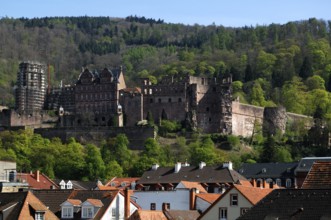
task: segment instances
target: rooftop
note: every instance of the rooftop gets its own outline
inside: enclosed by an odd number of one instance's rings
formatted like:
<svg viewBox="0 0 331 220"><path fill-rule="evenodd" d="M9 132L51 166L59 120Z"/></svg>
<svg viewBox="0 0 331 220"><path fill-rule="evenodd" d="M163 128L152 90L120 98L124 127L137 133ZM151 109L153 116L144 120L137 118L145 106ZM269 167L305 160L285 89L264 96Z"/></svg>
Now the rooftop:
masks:
<svg viewBox="0 0 331 220"><path fill-rule="evenodd" d="M302 188L305 189L331 189L331 162L326 162L316 161L312 166L306 178L303 183Z"/></svg>

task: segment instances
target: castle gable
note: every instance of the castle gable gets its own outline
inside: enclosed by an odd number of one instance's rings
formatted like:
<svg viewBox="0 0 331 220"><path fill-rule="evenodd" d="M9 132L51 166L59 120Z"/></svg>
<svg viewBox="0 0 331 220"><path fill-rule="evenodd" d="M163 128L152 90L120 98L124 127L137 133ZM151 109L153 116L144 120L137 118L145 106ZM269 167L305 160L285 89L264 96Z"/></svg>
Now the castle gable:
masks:
<svg viewBox="0 0 331 220"><path fill-rule="evenodd" d="M95 77L94 76L92 72L91 72L86 68L80 75L78 79L78 83L84 84L88 84L92 83Z"/></svg>

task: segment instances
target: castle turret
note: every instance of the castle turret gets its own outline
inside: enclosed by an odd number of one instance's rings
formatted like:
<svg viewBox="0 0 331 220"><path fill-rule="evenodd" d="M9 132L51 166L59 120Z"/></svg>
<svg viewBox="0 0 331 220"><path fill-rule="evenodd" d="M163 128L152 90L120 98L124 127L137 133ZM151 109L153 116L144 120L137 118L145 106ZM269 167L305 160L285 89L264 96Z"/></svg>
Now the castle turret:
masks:
<svg viewBox="0 0 331 220"><path fill-rule="evenodd" d="M33 62L22 62L19 66L19 71L17 75L17 86L15 91L16 99L16 108L19 112L23 112L30 113L34 111L38 111L43 110L46 92L45 66L39 63Z"/></svg>

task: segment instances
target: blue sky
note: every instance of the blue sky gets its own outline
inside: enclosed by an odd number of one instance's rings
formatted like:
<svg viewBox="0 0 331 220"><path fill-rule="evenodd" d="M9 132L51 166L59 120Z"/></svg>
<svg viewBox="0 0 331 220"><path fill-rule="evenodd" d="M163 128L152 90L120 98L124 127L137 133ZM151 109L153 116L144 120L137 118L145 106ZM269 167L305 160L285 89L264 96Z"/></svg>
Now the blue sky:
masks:
<svg viewBox="0 0 331 220"><path fill-rule="evenodd" d="M190 0L165 0L161 1L153 0L52 0L3 0L0 5L0 17L6 16L15 18L24 17L31 18L35 17L70 16L102 16L119 17L123 18L130 15L144 16L147 18L162 19L166 22L176 23L208 25L215 23L217 25L240 27L247 25L267 25L273 23L283 24L292 21L306 20L313 17L318 19L331 20L331 0L226 0L202 0L198 1Z"/></svg>

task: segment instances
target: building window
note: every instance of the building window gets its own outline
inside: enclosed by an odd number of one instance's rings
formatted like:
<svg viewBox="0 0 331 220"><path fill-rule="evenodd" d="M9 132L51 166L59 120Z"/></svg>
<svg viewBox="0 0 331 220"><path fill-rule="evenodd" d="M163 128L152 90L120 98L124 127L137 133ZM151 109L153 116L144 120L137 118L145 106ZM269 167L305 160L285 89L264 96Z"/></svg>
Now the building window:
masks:
<svg viewBox="0 0 331 220"><path fill-rule="evenodd" d="M238 206L238 194L230 194L230 205L233 206Z"/></svg>
<svg viewBox="0 0 331 220"><path fill-rule="evenodd" d="M172 102L171 98L169 98L168 101L170 104Z"/></svg>
<svg viewBox="0 0 331 220"><path fill-rule="evenodd" d="M226 220L227 218L227 208L225 207L220 207L219 210L219 219L222 220Z"/></svg>
<svg viewBox="0 0 331 220"><path fill-rule="evenodd" d="M93 207L89 206L87 207L83 207L82 210L82 218L93 218L93 213L94 215L93 211Z"/></svg>
<svg viewBox="0 0 331 220"><path fill-rule="evenodd" d="M164 207L169 210L170 210L170 203L163 203L163 207Z"/></svg>
<svg viewBox="0 0 331 220"><path fill-rule="evenodd" d="M281 179L276 179L276 183L280 188L281 184Z"/></svg>
<svg viewBox="0 0 331 220"><path fill-rule="evenodd" d="M263 180L261 179L257 179L256 182L257 183L257 187L262 187L262 184Z"/></svg>
<svg viewBox="0 0 331 220"><path fill-rule="evenodd" d="M240 211L241 216L242 215L246 213L249 209L250 208L241 208Z"/></svg>
<svg viewBox="0 0 331 220"><path fill-rule="evenodd" d="M156 210L156 204L155 203L151 203L150 206L150 210Z"/></svg>
<svg viewBox="0 0 331 220"><path fill-rule="evenodd" d="M160 103L162 102L160 97L158 100L159 104Z"/></svg>
<svg viewBox="0 0 331 220"><path fill-rule="evenodd" d="M45 213L43 212L36 212L35 215L35 220L44 220L45 218L44 217Z"/></svg>
<svg viewBox="0 0 331 220"><path fill-rule="evenodd" d="M116 215L116 208L112 208L112 216L115 217Z"/></svg>
<svg viewBox="0 0 331 220"><path fill-rule="evenodd" d="M182 102L182 99L180 98L178 98L178 102Z"/></svg>
<svg viewBox="0 0 331 220"><path fill-rule="evenodd" d="M209 112L209 107L207 107L206 110L206 112Z"/></svg>
<svg viewBox="0 0 331 220"><path fill-rule="evenodd" d="M64 218L73 218L73 207L62 207L61 217Z"/></svg>
<svg viewBox="0 0 331 220"><path fill-rule="evenodd" d="M286 188L290 188L292 185L291 179L286 179Z"/></svg>
<svg viewBox="0 0 331 220"><path fill-rule="evenodd" d="M151 103L153 103L153 99L151 97L150 102Z"/></svg>

